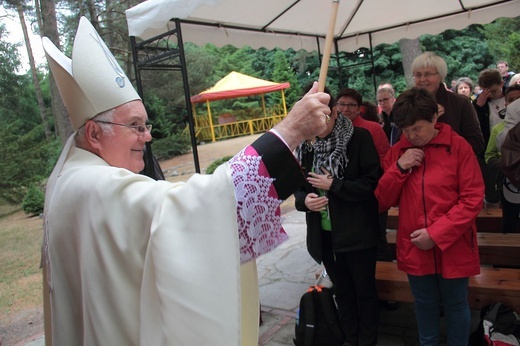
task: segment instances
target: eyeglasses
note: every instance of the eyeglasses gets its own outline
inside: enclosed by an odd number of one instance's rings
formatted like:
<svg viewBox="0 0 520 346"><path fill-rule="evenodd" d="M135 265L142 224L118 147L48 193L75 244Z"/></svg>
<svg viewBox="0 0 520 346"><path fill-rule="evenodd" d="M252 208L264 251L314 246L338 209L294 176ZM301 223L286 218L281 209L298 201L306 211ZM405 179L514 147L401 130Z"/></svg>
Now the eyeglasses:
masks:
<svg viewBox="0 0 520 346"><path fill-rule="evenodd" d="M389 98L383 98L376 101L378 102L376 103L381 104L388 101L389 100L391 99Z"/></svg>
<svg viewBox="0 0 520 346"><path fill-rule="evenodd" d="M143 135L147 132L145 131L151 132L152 128L151 124L142 125L138 125L124 124L106 121L96 120L95 122L99 123L115 125L131 128L133 132L138 134L138 136L145 136Z"/></svg>
<svg viewBox="0 0 520 346"><path fill-rule="evenodd" d="M427 79L431 78L432 76L440 74L438 72L432 73L427 72L423 74L419 73L414 74L413 77L415 79L419 79L423 77Z"/></svg>
<svg viewBox="0 0 520 346"><path fill-rule="evenodd" d="M359 107L357 103L349 103L337 102L336 105L341 108L346 107L351 109Z"/></svg>

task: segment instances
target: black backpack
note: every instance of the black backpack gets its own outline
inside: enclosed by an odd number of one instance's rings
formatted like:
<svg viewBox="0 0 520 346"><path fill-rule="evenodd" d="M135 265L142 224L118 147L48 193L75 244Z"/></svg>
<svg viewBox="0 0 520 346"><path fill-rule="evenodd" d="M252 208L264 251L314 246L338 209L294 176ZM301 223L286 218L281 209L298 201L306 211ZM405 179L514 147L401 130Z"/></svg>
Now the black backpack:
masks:
<svg viewBox="0 0 520 346"><path fill-rule="evenodd" d="M337 308L330 289L322 286L310 286L307 292L302 295L298 312L296 317L294 345L299 346L339 346L344 344L345 340L345 336L340 326Z"/></svg>
<svg viewBox="0 0 520 346"><path fill-rule="evenodd" d="M469 342L469 346L516 345L520 345L520 316L515 310L508 306L501 303L494 303L484 307L481 311L480 315L481 319L477 329L470 335Z"/></svg>

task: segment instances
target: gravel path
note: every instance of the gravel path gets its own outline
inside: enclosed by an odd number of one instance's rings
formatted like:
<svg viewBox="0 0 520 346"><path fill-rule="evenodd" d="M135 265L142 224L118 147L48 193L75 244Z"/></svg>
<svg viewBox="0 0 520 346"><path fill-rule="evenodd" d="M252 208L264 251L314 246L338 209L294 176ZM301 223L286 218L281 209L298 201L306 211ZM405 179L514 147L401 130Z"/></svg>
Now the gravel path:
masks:
<svg viewBox="0 0 520 346"><path fill-rule="evenodd" d="M216 160L226 156L233 155L249 144L250 144L260 136L260 134L242 137L241 137L198 145L197 149L201 171L204 173L207 167ZM171 159L159 162L168 181L186 181L191 175L195 173L194 157L192 152L188 153L188 154L177 156Z"/></svg>

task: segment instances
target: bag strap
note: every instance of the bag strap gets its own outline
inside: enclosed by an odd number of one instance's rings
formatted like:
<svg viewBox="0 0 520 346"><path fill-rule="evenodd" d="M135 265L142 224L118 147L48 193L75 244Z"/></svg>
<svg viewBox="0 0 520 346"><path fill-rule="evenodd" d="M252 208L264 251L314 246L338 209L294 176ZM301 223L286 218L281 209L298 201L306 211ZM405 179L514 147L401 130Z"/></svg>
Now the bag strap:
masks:
<svg viewBox="0 0 520 346"><path fill-rule="evenodd" d="M317 296L325 318L326 322L334 336L338 341L344 341L345 337L343 332L339 324L338 314L335 305L332 295L329 291L322 294L318 294L318 292L322 292L323 289L319 289L314 291Z"/></svg>
<svg viewBox="0 0 520 346"><path fill-rule="evenodd" d="M503 304L501 303L495 303L490 310L487 311L489 312L486 312L484 319L493 323L495 325L498 313L498 312L500 308Z"/></svg>
<svg viewBox="0 0 520 346"><path fill-rule="evenodd" d="M300 315L303 312L303 316L301 315L300 316L299 323L305 322L305 326L302 326L304 330L304 335L303 342L302 346L313 346L314 342L316 317L315 316L315 309L314 305L315 301L314 294L313 293L309 294L304 294L300 306ZM314 292L313 286L310 286L308 292ZM306 306L305 307L302 312L302 306Z"/></svg>

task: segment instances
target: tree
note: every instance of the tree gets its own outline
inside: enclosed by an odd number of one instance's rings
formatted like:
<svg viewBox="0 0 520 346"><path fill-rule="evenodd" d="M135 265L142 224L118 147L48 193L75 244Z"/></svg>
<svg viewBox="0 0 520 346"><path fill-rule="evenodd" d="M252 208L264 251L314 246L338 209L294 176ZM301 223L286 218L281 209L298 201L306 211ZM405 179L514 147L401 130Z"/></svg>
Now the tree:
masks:
<svg viewBox="0 0 520 346"><path fill-rule="evenodd" d="M520 56L518 53L518 48L520 44L520 17L514 18L502 18L498 19L492 23L483 26L480 30L484 35L489 45L489 51L493 58L493 68L495 63L499 60L506 60L510 66L510 70L520 71Z"/></svg>
<svg viewBox="0 0 520 346"><path fill-rule="evenodd" d="M285 93L286 104L290 107L301 97L302 91L295 74L286 56L286 52L282 50L275 50L273 65L274 66L272 75L270 79L271 80L278 83L289 82L291 86ZM268 104L270 106L281 104L281 93L273 93Z"/></svg>
<svg viewBox="0 0 520 346"><path fill-rule="evenodd" d="M69 136L73 133L73 129L68 117L68 114L61 98L55 80L50 73L50 89L52 109L54 115L55 125L55 130L63 145ZM47 37L59 48L61 47L59 37L56 16L55 2L52 0L37 0L39 3L39 7L36 13L42 17L38 19L38 23L41 23L40 32L42 35Z"/></svg>
<svg viewBox="0 0 520 346"><path fill-rule="evenodd" d="M400 39L399 44L401 53L402 61L403 68L407 85L410 87L414 84L412 76L411 65L414 59L422 53L419 39L418 38L414 39Z"/></svg>
<svg viewBox="0 0 520 346"><path fill-rule="evenodd" d="M19 58L16 45L12 45L1 39L0 44L0 145L2 149L0 153L0 175L2 179L0 183L0 199L15 204L20 203L24 197L26 189L33 183L39 184L43 178L48 175L57 156L56 141L50 141L45 138L42 124L38 114L38 106L35 98L34 87L29 76L16 74L21 64ZM0 38L5 37L6 33L4 27L0 25Z"/></svg>
<svg viewBox="0 0 520 346"><path fill-rule="evenodd" d="M304 86L314 81L318 80L319 76L320 68L320 61L317 52L308 52L304 50L300 50L295 52L292 58L292 62L293 68L296 72L297 77L300 85Z"/></svg>
<svg viewBox="0 0 520 346"><path fill-rule="evenodd" d="M446 79L447 82L462 77L468 77L474 80L477 79L479 72L493 64L493 57L489 54L488 43L480 30L481 25L473 25L459 31L455 30L447 30L438 35L424 35L421 39L421 43L425 51L433 51L443 58L444 58L448 66L448 73Z"/></svg>
<svg viewBox="0 0 520 346"><path fill-rule="evenodd" d="M21 26L27 51L32 79L35 89L35 93L38 104L40 115L44 130L45 138L50 139L52 135L43 98L34 57L27 27L24 12L29 11L29 8L24 0L4 0L0 2L3 3L8 8L16 10Z"/></svg>
<svg viewBox="0 0 520 346"><path fill-rule="evenodd" d="M390 45L384 44L379 45L374 48L374 61L376 78L378 85L385 82L391 83L397 93L406 90L408 87L405 77L404 66L403 66L401 50L399 42Z"/></svg>

